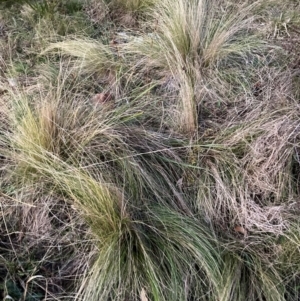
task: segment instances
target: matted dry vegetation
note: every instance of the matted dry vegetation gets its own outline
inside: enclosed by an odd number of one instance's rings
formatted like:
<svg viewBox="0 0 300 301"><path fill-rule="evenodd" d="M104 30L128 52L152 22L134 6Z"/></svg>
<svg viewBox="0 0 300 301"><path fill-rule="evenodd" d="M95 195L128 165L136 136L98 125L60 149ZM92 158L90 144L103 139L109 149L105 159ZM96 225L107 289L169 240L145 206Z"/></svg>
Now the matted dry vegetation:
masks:
<svg viewBox="0 0 300 301"><path fill-rule="evenodd" d="M299 200L300 138L300 4L296 1L169 0L25 0L21 1L2 0L0 14L0 294L1 300L30 301L36 300L127 301L283 301L294 301L300 299L300 204Z"/></svg>

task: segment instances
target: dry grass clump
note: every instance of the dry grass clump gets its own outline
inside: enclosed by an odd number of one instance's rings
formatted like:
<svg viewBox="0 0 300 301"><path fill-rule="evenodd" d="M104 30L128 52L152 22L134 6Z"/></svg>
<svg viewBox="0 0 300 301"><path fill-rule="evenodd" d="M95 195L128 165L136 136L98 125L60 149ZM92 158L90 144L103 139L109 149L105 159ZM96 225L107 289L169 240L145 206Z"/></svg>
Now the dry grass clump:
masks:
<svg viewBox="0 0 300 301"><path fill-rule="evenodd" d="M118 54L117 49L110 48L110 47L99 42L84 40L69 40L71 41L66 41L55 43L48 47L46 51L50 51L56 49L62 50L62 53L70 55L81 59L82 63L80 67L88 74L96 72L104 75L109 77L111 72L114 79L115 74L121 66L121 58L118 59Z"/></svg>
<svg viewBox="0 0 300 301"><path fill-rule="evenodd" d="M197 175L200 187L198 197L200 208L207 212L207 218L218 220L217 225L222 225L222 231L227 228L234 233L237 226L241 226L249 233L267 232L282 235L290 226L289 221L285 217L290 210L289 205L295 201L298 193L297 156L299 118L299 107L292 87L291 74L284 66L275 67L276 60L273 56L271 64L258 70L257 78L260 82L259 89L250 96L246 94L243 98L237 99L233 107L227 106L227 113L218 118L213 116L220 125L213 124L212 128L204 132L196 144L203 144L203 140L212 142L209 150L198 149L195 154L199 170ZM211 198L217 199L211 203Z"/></svg>
<svg viewBox="0 0 300 301"><path fill-rule="evenodd" d="M206 96L215 103L226 101L224 97L231 96L233 91L239 86L246 86L242 79L251 73L252 60L251 51L261 48L262 43L250 32L253 26L254 18L251 13L256 4L240 6L238 10L233 11L229 8L224 7L224 11L220 16L215 3L202 0L189 2L179 0L170 2L166 0L158 2L150 14L157 21L151 26L152 32L135 39L128 47L130 51L136 53L140 64L146 68L159 68L170 76L174 82L178 82L178 111L182 112L182 119L174 122L180 125L184 132L194 132L197 127L197 108ZM248 65L246 71L244 65Z"/></svg>
<svg viewBox="0 0 300 301"><path fill-rule="evenodd" d="M297 114L294 108L287 108L277 112L267 113L262 111L255 116L244 117L244 121L238 122L221 131L221 135L216 137L210 149L198 151L198 179L199 185L198 200L201 210L207 213L207 218L212 218L232 230L237 226L241 225L248 231L260 231L272 233L279 235L288 227L288 223L284 218L284 212L288 211L288 204L294 200L298 190L296 184L297 179L294 174L295 154L295 144L298 139L297 129L299 125Z"/></svg>

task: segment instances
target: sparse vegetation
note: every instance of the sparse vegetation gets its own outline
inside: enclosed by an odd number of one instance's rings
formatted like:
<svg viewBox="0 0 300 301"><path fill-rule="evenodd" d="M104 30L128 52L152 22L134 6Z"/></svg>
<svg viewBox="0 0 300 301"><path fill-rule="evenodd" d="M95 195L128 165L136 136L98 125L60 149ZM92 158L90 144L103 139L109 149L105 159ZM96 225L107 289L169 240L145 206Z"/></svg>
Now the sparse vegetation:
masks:
<svg viewBox="0 0 300 301"><path fill-rule="evenodd" d="M40 0L0 1L0 299L19 301L64 300L97 301L198 301L294 301L300 299L300 224L299 220L300 122L299 104L300 100L300 4L295 0L277 1L139 0Z"/></svg>

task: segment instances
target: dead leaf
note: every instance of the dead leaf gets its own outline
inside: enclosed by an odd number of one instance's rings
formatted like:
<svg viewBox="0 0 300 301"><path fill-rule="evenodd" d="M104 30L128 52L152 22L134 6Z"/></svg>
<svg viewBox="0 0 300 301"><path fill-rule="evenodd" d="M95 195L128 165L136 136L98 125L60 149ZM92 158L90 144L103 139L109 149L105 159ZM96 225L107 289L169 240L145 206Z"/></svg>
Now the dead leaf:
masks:
<svg viewBox="0 0 300 301"><path fill-rule="evenodd" d="M92 102L97 105L98 104L103 104L108 102L112 100L112 94L107 92L103 92L101 93L95 94L92 99Z"/></svg>
<svg viewBox="0 0 300 301"><path fill-rule="evenodd" d="M145 289L143 287L140 293L140 297L141 301L148 301L148 300Z"/></svg>
<svg viewBox="0 0 300 301"><path fill-rule="evenodd" d="M234 229L235 232L242 234L245 236L247 235L247 231L244 227L240 226L236 226Z"/></svg>

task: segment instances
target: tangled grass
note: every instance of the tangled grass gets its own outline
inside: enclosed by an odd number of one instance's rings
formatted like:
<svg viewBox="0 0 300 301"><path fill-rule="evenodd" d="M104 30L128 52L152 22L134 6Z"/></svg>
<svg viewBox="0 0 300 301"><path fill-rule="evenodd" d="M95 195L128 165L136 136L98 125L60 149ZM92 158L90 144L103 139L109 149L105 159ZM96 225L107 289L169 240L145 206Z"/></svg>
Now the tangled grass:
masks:
<svg viewBox="0 0 300 301"><path fill-rule="evenodd" d="M2 300L107 300L158 301L162 300L257 301L293 301L299 299L299 128L298 49L290 45L299 43L300 6L291 0L281 7L286 11L279 19L270 2L250 1L243 2L194 0L120 1L56 1L55 7L47 0L39 2L6 2L0 16L1 71L0 76L0 193L0 292Z"/></svg>

